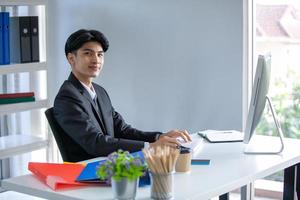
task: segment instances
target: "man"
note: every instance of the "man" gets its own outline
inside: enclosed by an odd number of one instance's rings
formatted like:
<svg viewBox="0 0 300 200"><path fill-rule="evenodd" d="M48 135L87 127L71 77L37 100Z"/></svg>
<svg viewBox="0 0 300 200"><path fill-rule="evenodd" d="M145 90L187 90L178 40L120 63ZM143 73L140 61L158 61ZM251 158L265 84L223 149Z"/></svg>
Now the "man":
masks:
<svg viewBox="0 0 300 200"><path fill-rule="evenodd" d="M71 139L74 143L79 145L81 149L76 148L71 145L67 147L74 156L80 156L74 160L82 160L100 156L106 156L110 153L118 149L127 150L131 152L138 151L149 145L157 145L164 144L175 147L181 145L176 138L180 137L185 141L192 141L187 131L181 131L173 130L166 133L156 132L146 132L138 130L125 123L121 115L113 108L109 97L106 91L100 86L92 82L94 78L98 76L102 69L104 62L104 54L108 49L109 43L105 36L100 32L95 30L87 30L81 29L70 35L65 44L65 55L72 69L69 78L62 85L54 101L54 116L58 123Z"/></svg>

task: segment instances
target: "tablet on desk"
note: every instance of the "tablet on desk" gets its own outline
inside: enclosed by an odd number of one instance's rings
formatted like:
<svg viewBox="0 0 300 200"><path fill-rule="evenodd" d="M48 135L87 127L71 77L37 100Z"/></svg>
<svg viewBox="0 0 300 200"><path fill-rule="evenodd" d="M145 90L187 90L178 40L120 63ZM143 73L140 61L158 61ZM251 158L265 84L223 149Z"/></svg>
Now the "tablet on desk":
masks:
<svg viewBox="0 0 300 200"><path fill-rule="evenodd" d="M202 131L198 132L198 136L199 135L208 141L208 142L213 143L233 142L242 142L244 137L244 134L241 132L234 130L204 130L206 131Z"/></svg>

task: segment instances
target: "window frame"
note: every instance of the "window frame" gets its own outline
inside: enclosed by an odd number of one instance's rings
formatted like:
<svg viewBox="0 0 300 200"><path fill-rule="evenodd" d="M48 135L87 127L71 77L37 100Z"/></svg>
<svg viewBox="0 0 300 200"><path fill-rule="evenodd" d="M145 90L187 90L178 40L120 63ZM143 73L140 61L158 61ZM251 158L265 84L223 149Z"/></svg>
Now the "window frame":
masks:
<svg viewBox="0 0 300 200"><path fill-rule="evenodd" d="M242 96L243 94L242 103L243 108L242 111L243 122L242 126L244 131L245 129L248 112L248 109L250 101L253 81L254 69L254 64L253 66L254 57L253 59L254 54L255 44L254 45L255 37L255 26L253 16L255 16L254 1L255 0L243 0L243 75L243 81Z"/></svg>

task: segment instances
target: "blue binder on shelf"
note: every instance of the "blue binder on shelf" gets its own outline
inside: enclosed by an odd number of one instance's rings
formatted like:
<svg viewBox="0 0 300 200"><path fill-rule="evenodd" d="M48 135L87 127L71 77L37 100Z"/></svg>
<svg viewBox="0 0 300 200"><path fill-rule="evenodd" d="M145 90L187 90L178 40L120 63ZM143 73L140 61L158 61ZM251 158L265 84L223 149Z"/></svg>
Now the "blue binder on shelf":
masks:
<svg viewBox="0 0 300 200"><path fill-rule="evenodd" d="M3 16L1 12L0 13L0 64L3 64L4 62L3 56L4 52L3 36Z"/></svg>
<svg viewBox="0 0 300 200"><path fill-rule="evenodd" d="M10 28L9 27L9 13L7 12L0 12L0 65L10 64L10 57L9 32Z"/></svg>
<svg viewBox="0 0 300 200"><path fill-rule="evenodd" d="M101 164L105 162L105 160L99 160L101 161L97 161L89 163L88 163L77 178L76 180L77 182L94 183L100 183L107 184L107 182L106 180L102 181L98 178L96 174L96 170ZM146 173L146 175L142 177L140 177L139 186L149 185L150 184L150 180L149 173ZM142 151L138 151L131 154L135 157L140 157L143 159L144 159L144 155L143 155Z"/></svg>

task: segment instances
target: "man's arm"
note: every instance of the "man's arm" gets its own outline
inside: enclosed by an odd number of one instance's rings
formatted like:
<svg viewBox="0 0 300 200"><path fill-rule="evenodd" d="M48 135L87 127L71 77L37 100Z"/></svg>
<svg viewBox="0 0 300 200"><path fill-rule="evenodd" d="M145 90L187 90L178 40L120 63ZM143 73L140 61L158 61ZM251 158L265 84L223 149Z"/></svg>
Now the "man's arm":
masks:
<svg viewBox="0 0 300 200"><path fill-rule="evenodd" d="M159 132L149 132L141 131L132 127L126 123L120 114L113 109L115 108L112 107L110 99L106 91L101 87L97 85L95 85L102 99L111 109L108 113L112 113L113 124L114 132L114 136L117 138L121 138L133 140L138 140L148 142L155 145L167 145L171 146L176 147L180 145L180 143L177 139L178 137L182 138L185 142L191 141L191 139L187 131L173 130L169 131L165 133Z"/></svg>
<svg viewBox="0 0 300 200"><path fill-rule="evenodd" d="M172 130L165 133L157 132L145 132L132 128L130 125L126 124L121 115L115 111L114 110L115 133L119 133L119 137L130 139L139 140L145 141L150 143L151 147L153 145L168 145L173 147L177 147L181 145L181 143L182 142L190 142L191 138L189 134L186 130ZM178 138L182 138L181 142L177 139Z"/></svg>

